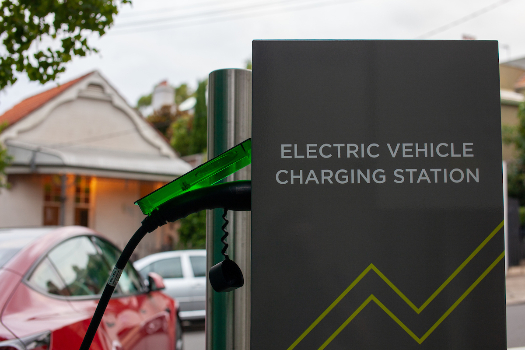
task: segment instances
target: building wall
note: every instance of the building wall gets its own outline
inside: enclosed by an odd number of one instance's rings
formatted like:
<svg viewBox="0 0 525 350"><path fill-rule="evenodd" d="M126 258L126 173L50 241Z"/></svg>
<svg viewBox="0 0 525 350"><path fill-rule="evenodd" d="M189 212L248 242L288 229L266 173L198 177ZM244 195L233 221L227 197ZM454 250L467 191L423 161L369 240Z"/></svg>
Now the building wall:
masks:
<svg viewBox="0 0 525 350"><path fill-rule="evenodd" d="M43 221L43 186L39 175L22 175L9 175L7 181L12 184L10 189L0 189L0 228L10 227L35 226L41 226Z"/></svg>
<svg viewBox="0 0 525 350"><path fill-rule="evenodd" d="M90 209L88 226L104 235L122 249L140 225L145 216L133 202L142 197L144 190L150 192L163 184L159 183L132 180L101 178L93 178L91 185ZM0 228L14 227L43 226L44 190L42 175L38 174L30 174L28 175L9 175L8 180L13 186L9 189L2 189L0 193ZM145 237L136 249L134 257L139 258L152 253L174 248L166 244L171 240L174 244L178 242L178 224L168 224L145 236ZM65 213L64 222L65 226L74 225L75 205L75 175L66 175Z"/></svg>
<svg viewBox="0 0 525 350"><path fill-rule="evenodd" d="M525 72L525 70L516 67L508 66L504 64L500 64L500 88L503 89L515 91L515 85L517 81Z"/></svg>
<svg viewBox="0 0 525 350"><path fill-rule="evenodd" d="M80 97L75 100L63 103L53 110L42 122L30 129L19 133L17 140L49 146L63 148L76 147L114 151L132 152L138 154L147 154L158 155L158 149L143 138L137 131L137 127L126 113L114 106L111 101L84 98Z"/></svg>
<svg viewBox="0 0 525 350"><path fill-rule="evenodd" d="M145 216L134 202L141 197L141 181L103 178L96 178L93 190L94 194L94 207L91 224L93 229L105 235L109 238L122 249L140 225ZM167 235L171 236L174 241L177 241L176 226L168 224L145 236L135 251L135 257L139 258L152 253L160 251L167 240ZM159 186L151 186L152 189Z"/></svg>
<svg viewBox="0 0 525 350"><path fill-rule="evenodd" d="M502 125L512 126L516 126L519 124L518 117L518 106L514 105L509 105L501 104L501 121ZM510 145L502 144L502 156L503 160L511 162L515 159L517 155L514 145Z"/></svg>

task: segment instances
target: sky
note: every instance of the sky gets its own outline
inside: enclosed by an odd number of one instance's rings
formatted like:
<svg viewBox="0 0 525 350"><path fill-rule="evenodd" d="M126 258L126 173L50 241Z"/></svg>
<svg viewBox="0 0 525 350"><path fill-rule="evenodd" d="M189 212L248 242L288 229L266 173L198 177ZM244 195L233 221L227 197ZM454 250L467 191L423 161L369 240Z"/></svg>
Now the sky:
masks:
<svg viewBox="0 0 525 350"><path fill-rule="evenodd" d="M135 106L139 97L151 93L155 85L164 80L175 86L185 83L194 88L214 70L226 68L244 68L247 60L251 58L251 42L256 39L380 39L461 40L464 35L480 40L499 40L500 62L525 57L525 0L273 0L133 0L133 4L121 5L113 27L102 37L93 34L89 39L90 44L99 49L99 53L73 59L56 81L42 85L37 82L30 82L22 73L15 84L0 91L0 113L5 112L21 100L97 69L123 95L130 105Z"/></svg>

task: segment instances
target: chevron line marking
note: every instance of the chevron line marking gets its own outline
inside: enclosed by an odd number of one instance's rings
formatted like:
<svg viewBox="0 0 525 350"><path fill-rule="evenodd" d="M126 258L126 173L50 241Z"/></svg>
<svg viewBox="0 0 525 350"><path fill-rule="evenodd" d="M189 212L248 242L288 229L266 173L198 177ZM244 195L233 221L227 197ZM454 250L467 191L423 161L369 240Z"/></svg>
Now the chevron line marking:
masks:
<svg viewBox="0 0 525 350"><path fill-rule="evenodd" d="M373 301L386 313L418 343L420 344L430 336L430 335L452 312L496 265L502 260L505 255L504 251L478 278L461 296L430 328L421 338L417 337L414 332L413 332L378 299L372 293L360 306L319 348L318 350L324 349L367 305L372 301Z"/></svg>
<svg viewBox="0 0 525 350"><path fill-rule="evenodd" d="M383 273L372 264L369 265L317 319L305 330L287 350L292 350L314 329L321 320L325 318L328 314L372 269L401 299L402 299L419 315L439 294L462 270L501 229L504 224L503 220L446 280L419 308L402 293ZM370 301L375 301L372 294L350 317L346 322L350 322ZM418 339L410 330L399 321L398 323L405 331ZM423 341L442 321L437 320L440 322L435 324L428 335L422 337ZM391 314L386 307L383 310L395 320L395 315ZM478 284L474 282L472 289ZM456 303L461 302L461 297ZM501 256L496 260L498 261L502 258ZM337 335L337 331L331 336ZM380 304L376 302L380 307Z"/></svg>

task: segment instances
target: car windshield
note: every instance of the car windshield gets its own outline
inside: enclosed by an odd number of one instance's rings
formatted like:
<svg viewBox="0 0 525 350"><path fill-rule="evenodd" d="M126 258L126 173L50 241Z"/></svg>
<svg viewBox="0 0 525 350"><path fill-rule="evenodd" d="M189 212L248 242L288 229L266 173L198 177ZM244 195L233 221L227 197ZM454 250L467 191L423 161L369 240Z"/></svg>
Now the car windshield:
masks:
<svg viewBox="0 0 525 350"><path fill-rule="evenodd" d="M54 228L31 228L25 229L17 228L15 229L0 229L0 268L2 267L18 253L23 248L39 237L53 229Z"/></svg>

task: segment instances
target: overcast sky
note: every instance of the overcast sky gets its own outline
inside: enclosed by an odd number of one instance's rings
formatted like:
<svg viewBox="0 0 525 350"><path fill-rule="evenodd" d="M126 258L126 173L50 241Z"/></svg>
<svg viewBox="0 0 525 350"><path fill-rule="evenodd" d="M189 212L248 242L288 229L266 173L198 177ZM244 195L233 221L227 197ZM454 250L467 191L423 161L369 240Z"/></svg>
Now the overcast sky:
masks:
<svg viewBox="0 0 525 350"><path fill-rule="evenodd" d="M101 52L84 58L75 58L57 81L62 83L94 70L99 70L133 107L140 96L151 92L154 85L166 78L173 86L185 82L193 87L215 69L228 68L244 68L246 60L251 58L251 42L255 39L391 39L460 40L464 34L480 40L499 40L500 62L525 57L525 0L275 0L133 0L133 5L123 5L114 25L102 39L94 35L89 41ZM16 83L0 92L0 114L25 98L57 85L52 82L43 86L20 75Z"/></svg>

